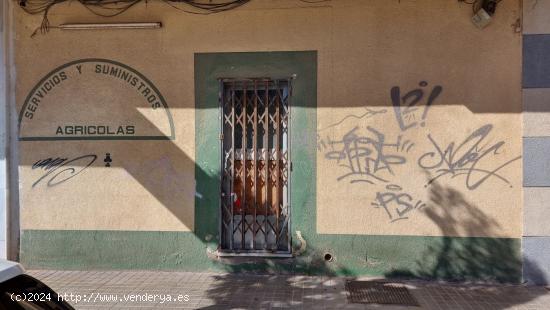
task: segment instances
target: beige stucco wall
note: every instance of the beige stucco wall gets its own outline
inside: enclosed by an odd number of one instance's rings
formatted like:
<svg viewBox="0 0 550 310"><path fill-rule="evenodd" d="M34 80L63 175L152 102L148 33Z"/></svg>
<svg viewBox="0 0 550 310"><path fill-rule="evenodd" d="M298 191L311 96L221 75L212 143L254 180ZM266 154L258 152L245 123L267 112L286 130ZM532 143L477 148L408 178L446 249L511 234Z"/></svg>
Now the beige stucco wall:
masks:
<svg viewBox="0 0 550 310"><path fill-rule="evenodd" d="M29 36L41 22L41 16L29 16L17 9L16 65L17 69L17 100L20 108L30 91L42 77L58 66L81 58L105 58L125 63L145 75L162 92L174 119L176 140L172 141L86 141L20 142L21 216L23 229L193 230L194 199L209 193L195 193L194 170L194 118L193 54L199 52L318 50L318 86L317 229L319 233L401 235L521 236L521 118L521 37L512 26L520 15L519 1L502 1L492 25L480 31L470 23L471 7L454 1L429 0L375 1L341 0L312 4L291 0L255 0L245 7L218 15L199 16L182 13L156 2L140 4L114 19L96 18L78 4L63 4L51 10L50 21L53 25L71 22L162 21L161 30L129 30L72 32L53 29L46 35ZM79 109L94 116L95 90L103 89L103 98L113 98L126 106L104 115L115 124L120 119L145 124L147 119L164 133L165 120L144 117L148 109L140 99L128 101L131 91L125 95L124 88L110 88L97 79L91 79L82 92L60 87L58 94L40 108L49 112L56 122L72 122ZM51 157L75 157L95 153L99 159L83 172L66 182L52 187L31 185L45 172L31 167L38 160ZM397 185L410 196L401 196L401 201L423 202L427 206L415 209L402 216L409 218L393 222L383 208L373 206L377 195L390 184ZM406 120L418 124L405 130L400 129L390 95L391 87L399 87L402 95L421 87L425 92L413 117ZM367 160L373 176L357 175L337 180L351 170L344 165L350 153L343 152L343 136L356 127L357 138L348 141L358 142L372 153L354 158L361 161L355 168L365 172ZM433 178L446 162L439 166L435 148L428 136L444 151L454 141L454 154L447 154L447 161L461 170L443 176L427 187L429 170ZM484 125L489 125L471 160L458 167L456 163L475 142L456 150L468 136ZM422 114L428 97L435 86L442 87L421 127ZM485 217L492 229L468 229L468 218ZM380 140L369 127L382 134L386 145L401 140L400 147L385 145L381 154L372 148ZM399 156L398 164L390 165L393 174L383 168L384 155ZM113 167L104 167L103 159L107 151L113 155ZM397 205L388 203L393 220ZM486 176L490 176L476 188L475 183ZM420 87L420 81L426 81L428 86ZM113 103L104 99L105 107ZM340 163L333 156L342 156ZM63 109L67 105L79 108Z"/></svg>

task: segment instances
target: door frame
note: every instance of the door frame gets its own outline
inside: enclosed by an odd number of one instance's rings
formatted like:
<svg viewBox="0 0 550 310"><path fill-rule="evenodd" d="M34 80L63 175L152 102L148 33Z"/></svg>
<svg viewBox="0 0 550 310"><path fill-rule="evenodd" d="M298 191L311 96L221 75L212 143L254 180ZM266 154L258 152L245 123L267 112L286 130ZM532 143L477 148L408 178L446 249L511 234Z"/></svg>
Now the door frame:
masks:
<svg viewBox="0 0 550 310"><path fill-rule="evenodd" d="M298 231L304 240L321 237L316 231L317 106L317 51L285 51L281 52L241 52L195 53L194 67L195 83L195 170L196 188L194 234L205 246L207 252L217 257L219 241L219 212L220 208L219 195L220 182L218 169L221 161L219 147L220 120L219 103L219 77L246 78L252 76L288 77L293 75L291 115L290 119L292 130L290 139L292 170L292 179L289 189L291 210L291 248L296 249L301 243L297 237ZM299 250L295 255L304 255Z"/></svg>
<svg viewBox="0 0 550 310"><path fill-rule="evenodd" d="M219 221L219 231L218 256L252 256L275 257L292 257L292 206L291 202L292 156L291 148L292 144L292 124L291 119L292 111L292 85L293 77L289 76L284 78L274 78L268 77L232 79L234 78L218 78L219 84L219 116L220 121L219 128L220 141L219 148L220 155L219 170L219 174L220 186L218 195L220 196L219 211L218 217ZM260 80L264 81L267 79L274 81L286 81L288 93L287 106L287 132L286 136L287 154L287 193L286 197L287 207L287 234L288 250L283 251L275 250L245 249L241 250L231 249L222 249L223 231L223 210L224 206L221 196L223 189L224 151L224 126L225 122L224 107L224 87L225 83L231 80L239 81L251 80ZM242 145L243 153L244 168L246 166L246 156L247 145ZM269 144L266 148L266 157L270 157ZM248 114L245 111L244 121L248 125ZM280 153L277 149L277 160L280 160ZM235 170L235 160L232 161L232 169ZM254 169L257 169L257 162L254 162ZM246 168L243 172L246 180ZM233 153L236 150L233 142ZM282 127L282 121L277 125ZM265 178L269 180L269 173ZM252 228L254 230L256 219ZM253 152L257 154L257 148ZM266 217L263 221L269 221ZM268 133L269 131L269 120L268 122ZM240 220L247 222L244 218ZM253 233L253 240L255 237L255 233ZM235 106L232 112L235 113ZM235 232L232 232L232 239ZM234 127L237 122L233 122ZM269 105L269 101L265 103ZM236 181L233 178L232 182ZM269 119L269 112L267 116Z"/></svg>

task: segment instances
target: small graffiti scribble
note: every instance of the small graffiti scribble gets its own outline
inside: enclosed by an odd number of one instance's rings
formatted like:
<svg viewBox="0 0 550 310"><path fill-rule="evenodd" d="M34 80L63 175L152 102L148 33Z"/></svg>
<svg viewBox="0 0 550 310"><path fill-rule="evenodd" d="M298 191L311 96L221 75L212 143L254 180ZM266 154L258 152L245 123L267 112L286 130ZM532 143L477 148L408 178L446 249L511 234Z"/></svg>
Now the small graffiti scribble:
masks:
<svg viewBox="0 0 550 310"><path fill-rule="evenodd" d="M111 167L112 160L111 155L110 153L106 153L105 160L104 158L105 167Z"/></svg>
<svg viewBox="0 0 550 310"><path fill-rule="evenodd" d="M321 131L338 126L338 125L342 124L350 119L357 119L355 120L367 119L375 116L379 114L384 114L388 111L385 109L375 110L370 108L365 107L366 112L362 114L358 115L351 114L344 117L344 118L337 122L321 129L318 130Z"/></svg>
<svg viewBox="0 0 550 310"><path fill-rule="evenodd" d="M494 168L485 168L486 165L497 162L500 149L504 146L505 142L501 141L491 145L489 142L485 142L493 127L490 123L477 129L459 144L452 142L443 149L429 133L428 138L432 144L435 150L426 153L421 156L418 161L418 165L422 168L428 170L435 170L436 176L430 179L426 185L427 186L432 183L437 179L444 176L449 175L453 178L464 175L466 176L466 187L470 190L475 190L488 179L492 177L499 179L510 185L509 181L497 172L513 162L519 160L521 156L515 157L500 164Z"/></svg>
<svg viewBox="0 0 550 310"><path fill-rule="evenodd" d="M396 154L387 154L388 148L395 148L398 150L402 149L401 142L390 144L386 143L384 134L370 127L366 127L370 135L361 135L359 132L359 127L355 127L343 136L342 140L338 141L327 141L326 143L331 150L325 153L325 158L331 160L335 160L340 166L348 168L348 172L338 178L338 181L348 178L353 178L349 183L364 182L374 184L377 180L384 183L389 181L381 176L382 171L394 175L393 166L402 165L406 163L406 158ZM410 148L410 143L405 148Z"/></svg>
<svg viewBox="0 0 550 310"><path fill-rule="evenodd" d="M49 188L65 182L79 174L94 163L98 156L91 154L82 156L72 159L56 157L57 158L48 158L39 160L32 165L32 169L41 169L47 172L32 184L33 188L43 180L48 178L47 185Z"/></svg>
<svg viewBox="0 0 550 310"><path fill-rule="evenodd" d="M414 200L410 194L403 192L403 189L399 185L393 184L386 185L386 191L376 193L375 201L371 204L376 208L383 208L387 214L391 223L401 220L408 219L407 214L415 210L420 210L427 205L420 200Z"/></svg>
<svg viewBox="0 0 550 310"><path fill-rule="evenodd" d="M317 149L318 151L322 151L326 150L328 146L326 140L330 140L327 136L327 139L325 140L326 139L322 138L320 134L317 134Z"/></svg>
<svg viewBox="0 0 550 310"><path fill-rule="evenodd" d="M419 105L424 96L424 92L423 88L429 84L425 81L421 81L419 84L420 88L412 90L401 96L401 91L399 86L392 87L390 92L395 114L399 127L403 131L416 127L420 121L420 126L424 127L429 109L435 100L441 93L443 89L441 86L437 85L432 89L421 115L420 116L416 115L419 109L418 105Z"/></svg>

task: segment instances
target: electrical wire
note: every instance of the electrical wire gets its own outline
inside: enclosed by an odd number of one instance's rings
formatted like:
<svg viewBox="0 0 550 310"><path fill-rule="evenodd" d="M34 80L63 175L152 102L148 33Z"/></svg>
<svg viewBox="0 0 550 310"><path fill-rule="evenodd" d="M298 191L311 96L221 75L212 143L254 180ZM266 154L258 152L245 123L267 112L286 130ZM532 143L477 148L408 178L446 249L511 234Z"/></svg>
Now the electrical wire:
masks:
<svg viewBox="0 0 550 310"><path fill-rule="evenodd" d="M470 1L464 0L458 0L464 2L465 4L472 5L472 10L475 15L483 6L487 1L485 0L473 0L469 2ZM497 5L503 0L493 0L494 4Z"/></svg>
<svg viewBox="0 0 550 310"><path fill-rule="evenodd" d="M241 6L249 2L251 0L163 0L165 3L174 8L187 13L204 15L225 12ZM76 0L81 4L89 11L95 15L103 17L112 17L117 16L125 12L132 7L141 2L147 2L147 0ZM49 24L48 14L52 7L61 3L67 2L72 0L21 0L20 5L25 12L32 15L42 14L43 18L40 27L37 28L31 36L33 36L39 31L43 34L47 33L50 28L55 28ZM189 9L185 9L186 5Z"/></svg>

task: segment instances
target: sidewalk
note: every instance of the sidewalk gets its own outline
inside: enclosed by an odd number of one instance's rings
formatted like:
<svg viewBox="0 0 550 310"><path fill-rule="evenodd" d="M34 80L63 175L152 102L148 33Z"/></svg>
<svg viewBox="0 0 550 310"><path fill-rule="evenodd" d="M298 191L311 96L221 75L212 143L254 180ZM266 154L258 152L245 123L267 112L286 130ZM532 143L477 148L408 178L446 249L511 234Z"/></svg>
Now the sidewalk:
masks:
<svg viewBox="0 0 550 310"><path fill-rule="evenodd" d="M527 309L550 309L550 290L544 287L513 286L461 285L417 281L405 282L406 286L420 305L420 307L369 305L348 303L345 287L346 278L336 277L282 276L202 273L155 271L74 271L30 270L29 273L47 284L63 296L77 309L281 309L285 308L296 309Z"/></svg>

